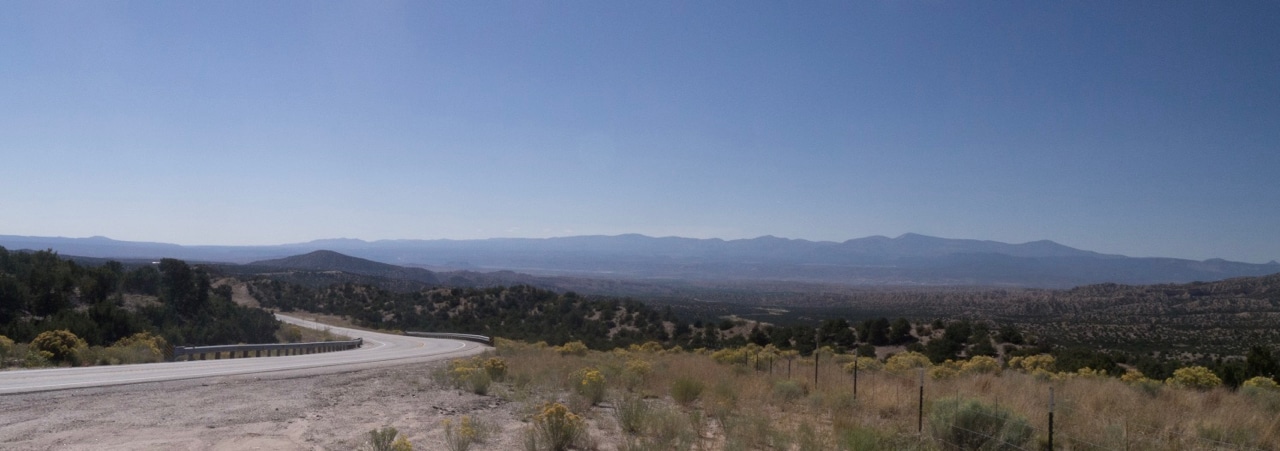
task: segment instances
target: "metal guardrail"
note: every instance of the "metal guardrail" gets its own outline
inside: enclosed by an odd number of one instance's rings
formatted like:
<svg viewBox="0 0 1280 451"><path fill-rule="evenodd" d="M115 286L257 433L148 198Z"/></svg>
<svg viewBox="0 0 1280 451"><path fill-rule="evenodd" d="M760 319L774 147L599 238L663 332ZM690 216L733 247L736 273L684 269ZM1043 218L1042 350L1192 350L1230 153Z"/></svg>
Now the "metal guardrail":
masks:
<svg viewBox="0 0 1280 451"><path fill-rule="evenodd" d="M487 345L492 345L492 341L491 337L480 335L469 334L447 333L417 332L407 331L403 333L406 335L429 338L439 338L463 340L477 342Z"/></svg>
<svg viewBox="0 0 1280 451"><path fill-rule="evenodd" d="M224 353L228 353L228 358L236 358L237 353L241 354L239 358L253 357L299 355L355 349L361 347L363 343L362 337L348 341L310 342L304 343L224 345L191 347L174 346L173 360L206 360L209 355L214 359L220 359Z"/></svg>

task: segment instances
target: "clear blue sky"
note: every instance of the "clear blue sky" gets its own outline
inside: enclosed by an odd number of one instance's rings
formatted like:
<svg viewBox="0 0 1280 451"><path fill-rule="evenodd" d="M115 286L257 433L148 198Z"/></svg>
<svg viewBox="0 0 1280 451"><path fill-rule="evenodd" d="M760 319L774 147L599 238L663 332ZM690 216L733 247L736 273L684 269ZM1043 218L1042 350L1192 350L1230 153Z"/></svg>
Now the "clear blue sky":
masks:
<svg viewBox="0 0 1280 451"><path fill-rule="evenodd" d="M5 2L0 11L0 234L113 238L191 244L274 244L340 236L360 239L530 237L625 233L731 238L767 235L826 241L907 233L1018 242L1046 239L1100 252L1261 262L1280 258L1280 8L1275 1L1028 2L874 1L836 2L470 2L229 2Z"/></svg>

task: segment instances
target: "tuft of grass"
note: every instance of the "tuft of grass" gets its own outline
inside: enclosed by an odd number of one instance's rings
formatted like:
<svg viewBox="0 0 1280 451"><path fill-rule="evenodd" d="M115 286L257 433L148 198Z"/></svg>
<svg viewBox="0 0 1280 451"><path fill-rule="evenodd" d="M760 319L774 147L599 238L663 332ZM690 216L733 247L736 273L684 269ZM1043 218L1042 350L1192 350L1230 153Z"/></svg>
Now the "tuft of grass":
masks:
<svg viewBox="0 0 1280 451"><path fill-rule="evenodd" d="M650 407L641 397L629 395L618 400L615 404L614 416L622 432L629 435L635 435L641 433L646 423L648 422L650 413Z"/></svg>
<svg viewBox="0 0 1280 451"><path fill-rule="evenodd" d="M704 389L704 384L698 380L688 377L680 377L673 382L671 388L671 393L674 400L683 405L689 405L698 400Z"/></svg>
<svg viewBox="0 0 1280 451"><path fill-rule="evenodd" d="M486 442L492 433L494 427L480 419L467 416L462 416L455 427L453 419L445 419L443 423L446 440L446 444L450 451L467 451L473 444Z"/></svg>
<svg viewBox="0 0 1280 451"><path fill-rule="evenodd" d="M412 451L412 446L408 439L400 435L396 428L390 426L380 429L375 429L368 432L368 436L365 445L365 449L371 451Z"/></svg>

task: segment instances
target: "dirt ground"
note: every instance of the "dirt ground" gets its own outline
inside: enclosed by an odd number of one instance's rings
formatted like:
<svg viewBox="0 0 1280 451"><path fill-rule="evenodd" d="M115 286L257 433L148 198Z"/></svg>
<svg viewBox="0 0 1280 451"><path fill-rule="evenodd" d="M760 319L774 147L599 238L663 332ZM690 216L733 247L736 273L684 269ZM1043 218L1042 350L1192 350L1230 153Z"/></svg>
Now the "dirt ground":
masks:
<svg viewBox="0 0 1280 451"><path fill-rule="evenodd" d="M444 363L433 362L357 370L338 374L309 374L302 372L229 377L28 394L0 396L0 450L350 450L362 447L368 430L392 425L407 436L417 450L445 449L442 419L471 415L499 428L490 441L472 447L481 450L521 450L524 424L518 418L521 405L495 396L482 396L438 385L429 376L431 369Z"/></svg>

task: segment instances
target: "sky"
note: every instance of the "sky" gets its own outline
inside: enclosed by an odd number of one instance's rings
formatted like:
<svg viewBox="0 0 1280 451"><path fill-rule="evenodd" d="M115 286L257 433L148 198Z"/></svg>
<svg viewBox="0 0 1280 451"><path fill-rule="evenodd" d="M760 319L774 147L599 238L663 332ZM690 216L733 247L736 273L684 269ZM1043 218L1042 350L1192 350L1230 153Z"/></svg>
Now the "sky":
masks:
<svg viewBox="0 0 1280 451"><path fill-rule="evenodd" d="M81 237L194 244L279 244L340 237L366 239L455 239L624 234L735 239L766 235L829 241L910 233L1019 243L1044 239L1103 253L1262 262L1280 258L1280 3L1271 1L981 2L871 0L850 2L330 1L106 2L4 1L0 14L0 234Z"/></svg>

